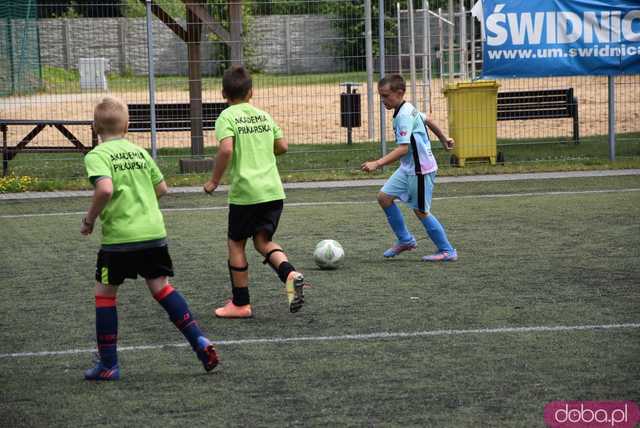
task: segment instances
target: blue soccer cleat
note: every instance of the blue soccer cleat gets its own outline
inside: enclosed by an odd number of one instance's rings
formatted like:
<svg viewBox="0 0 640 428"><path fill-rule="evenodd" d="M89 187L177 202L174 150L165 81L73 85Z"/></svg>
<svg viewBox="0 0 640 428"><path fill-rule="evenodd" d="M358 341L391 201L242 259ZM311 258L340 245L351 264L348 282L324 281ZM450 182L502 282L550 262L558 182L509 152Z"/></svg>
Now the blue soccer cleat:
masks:
<svg viewBox="0 0 640 428"><path fill-rule="evenodd" d="M86 370L84 374L85 380L104 381L112 381L119 380L120 378L119 366L117 364L110 368L106 367L101 361L98 361L94 367Z"/></svg>
<svg viewBox="0 0 640 428"><path fill-rule="evenodd" d="M416 249L417 245L415 238L413 238L409 241L404 243L398 241L390 248L386 250L382 255L386 258L391 258L396 256L405 251L412 251Z"/></svg>
<svg viewBox="0 0 640 428"><path fill-rule="evenodd" d="M198 359L203 363L204 369L208 372L214 369L218 365L219 361L217 353L213 345L210 340L203 336L199 336L198 339L198 344L196 352Z"/></svg>

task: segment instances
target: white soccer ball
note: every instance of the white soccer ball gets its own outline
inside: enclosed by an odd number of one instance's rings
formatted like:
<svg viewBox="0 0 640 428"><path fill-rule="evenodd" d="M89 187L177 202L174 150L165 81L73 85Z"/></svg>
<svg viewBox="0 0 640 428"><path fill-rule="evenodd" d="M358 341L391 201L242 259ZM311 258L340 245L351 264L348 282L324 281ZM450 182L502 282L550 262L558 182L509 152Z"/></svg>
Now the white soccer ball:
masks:
<svg viewBox="0 0 640 428"><path fill-rule="evenodd" d="M317 244L313 254L315 263L322 269L334 269L338 268L344 258L344 250L340 243L334 240L322 240Z"/></svg>

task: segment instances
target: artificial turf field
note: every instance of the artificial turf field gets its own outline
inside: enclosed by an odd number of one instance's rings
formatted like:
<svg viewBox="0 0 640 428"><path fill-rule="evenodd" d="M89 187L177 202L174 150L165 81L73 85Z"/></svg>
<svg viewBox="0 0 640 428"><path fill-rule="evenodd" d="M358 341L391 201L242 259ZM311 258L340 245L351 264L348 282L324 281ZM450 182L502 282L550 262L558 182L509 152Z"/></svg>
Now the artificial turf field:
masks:
<svg viewBox="0 0 640 428"><path fill-rule="evenodd" d="M230 295L226 262L226 195L174 195L162 200L176 274L172 282L184 294L208 335L217 342L222 364L208 375L140 280L122 285L118 301L121 381L110 383L85 382L81 373L91 365L94 331L93 274L100 230L88 239L79 234L80 220L89 198L0 201L0 426L213 426L217 427L302 426L543 427L543 406L554 400L640 400L640 176L436 185L433 211L445 226L461 258L454 264L425 264L418 259L432 250L430 240L419 240L417 251L384 261L380 254L393 241L382 212L375 202L376 188L291 190L276 238L314 286L306 290L306 304L298 314L290 314L279 281L252 249L249 255L254 320L216 320L210 312ZM316 241L327 238L339 240L347 253L344 266L337 271L320 271L311 260ZM406 222L419 239L426 235L412 213Z"/></svg>

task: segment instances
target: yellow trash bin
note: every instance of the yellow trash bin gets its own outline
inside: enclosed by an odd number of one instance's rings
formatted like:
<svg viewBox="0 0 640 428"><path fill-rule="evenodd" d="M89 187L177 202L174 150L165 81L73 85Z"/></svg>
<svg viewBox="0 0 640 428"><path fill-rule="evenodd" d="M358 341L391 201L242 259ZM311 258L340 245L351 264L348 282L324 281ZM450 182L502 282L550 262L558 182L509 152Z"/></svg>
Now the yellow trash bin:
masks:
<svg viewBox="0 0 640 428"><path fill-rule="evenodd" d="M488 159L491 164L495 166L497 154L497 93L499 85L496 81L487 80L483 81L448 83L443 91L447 99L448 111L449 134L455 141L453 152L453 163L463 168L467 159Z"/></svg>

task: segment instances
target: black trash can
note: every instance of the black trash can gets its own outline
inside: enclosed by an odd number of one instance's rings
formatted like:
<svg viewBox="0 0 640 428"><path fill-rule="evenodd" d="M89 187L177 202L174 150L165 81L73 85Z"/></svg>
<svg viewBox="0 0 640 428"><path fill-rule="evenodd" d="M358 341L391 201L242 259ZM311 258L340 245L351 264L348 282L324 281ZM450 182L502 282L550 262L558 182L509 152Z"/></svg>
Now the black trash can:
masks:
<svg viewBox="0 0 640 428"><path fill-rule="evenodd" d="M349 82L340 84L340 86L346 86L346 92L342 92L340 95L340 112L341 116L340 119L341 127L347 128L347 143L352 144L352 128L361 127L361 95L353 88L361 85L358 83L353 83Z"/></svg>

